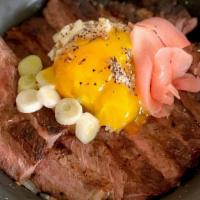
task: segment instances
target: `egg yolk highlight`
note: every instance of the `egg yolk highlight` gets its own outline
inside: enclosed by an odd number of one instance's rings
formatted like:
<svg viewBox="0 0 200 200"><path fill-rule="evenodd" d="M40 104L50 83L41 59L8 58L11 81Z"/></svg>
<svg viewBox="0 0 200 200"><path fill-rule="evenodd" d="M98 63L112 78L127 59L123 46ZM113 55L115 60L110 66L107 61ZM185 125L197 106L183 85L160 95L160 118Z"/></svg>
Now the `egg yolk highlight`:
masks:
<svg viewBox="0 0 200 200"><path fill-rule="evenodd" d="M79 38L74 41L75 48L68 48L60 55L55 60L53 66L55 83L58 91L63 97L70 97L78 99L86 110L95 115L99 120L101 126L108 126L113 130L120 130L126 126L130 122L137 118L141 109L140 108L139 99L135 94L133 88L129 88L126 84L116 82L111 69L111 58L115 59L120 67L125 71L127 75L132 75L127 64L127 54L126 49L131 49L131 42L129 36L129 32L114 30L110 32L107 39L99 38L92 40L88 40ZM133 70L133 65L131 65L131 66Z"/></svg>

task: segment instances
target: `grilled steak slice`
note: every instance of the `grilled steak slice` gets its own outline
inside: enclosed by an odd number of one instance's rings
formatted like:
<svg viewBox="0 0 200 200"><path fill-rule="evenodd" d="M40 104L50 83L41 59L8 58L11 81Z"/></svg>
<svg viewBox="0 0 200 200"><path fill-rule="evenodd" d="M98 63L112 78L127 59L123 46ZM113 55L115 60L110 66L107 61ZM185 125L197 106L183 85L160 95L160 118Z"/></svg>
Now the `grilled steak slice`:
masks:
<svg viewBox="0 0 200 200"><path fill-rule="evenodd" d="M10 39L5 36L4 39L6 43L9 47L14 52L18 59L19 60L20 60L27 56L31 54L31 52L23 45L16 39L12 38L14 39Z"/></svg>
<svg viewBox="0 0 200 200"><path fill-rule="evenodd" d="M63 0L63 1L68 8L69 9L70 9L73 14L76 18L76 19L91 20L97 20L99 18L99 14L96 9L89 0L76 0L78 1L70 0Z"/></svg>
<svg viewBox="0 0 200 200"><path fill-rule="evenodd" d="M21 59L28 55L35 53L41 56L42 54L42 60L46 62L45 63L49 64L49 59L48 59L46 54L50 51L53 46L53 41L52 37L55 32L55 30L51 28L44 18L40 17L35 17L28 20L23 23L13 32L12 30L6 34L5 39L5 40L8 45L15 53L19 59ZM25 44L26 39L36 41L38 42L33 42L33 46L29 40L29 42ZM23 39L24 35L27 37ZM42 46L38 47L38 44ZM42 47L43 49L44 50L39 49ZM17 35L16 33L15 31L17 31Z"/></svg>
<svg viewBox="0 0 200 200"><path fill-rule="evenodd" d="M91 144L84 145L73 136L74 137L63 136L59 141L72 151L74 155L78 158L81 164L81 167L83 171L88 170L90 170L94 172L99 178L100 179L106 179L110 184L112 186L109 192L112 199L122 199L123 195L125 180L126 180L126 176L125 172L122 171L118 165L118 164L114 159L111 153L108 149L105 144L99 141L95 141L90 143Z"/></svg>
<svg viewBox="0 0 200 200"><path fill-rule="evenodd" d="M59 136L67 132L66 127L59 125L55 120L53 111L49 109L44 108L37 112L32 114L20 114L15 110L7 111L4 107L3 113L0 119L1 123L0 132L0 168L2 169L13 178L18 181L21 181L29 177L33 173L36 166L40 160L44 157L46 149L52 146Z"/></svg>
<svg viewBox="0 0 200 200"><path fill-rule="evenodd" d="M28 50L31 54L35 54L39 56L42 60L44 64L44 66L50 66L51 63L49 58L48 58L47 54L44 49L43 50L39 43L28 35L19 30L21 29L17 27L18 28L14 28L7 32L6 36L7 40L13 40L18 41L21 45L25 47L25 49L29 49ZM11 48L13 47L11 46L10 46Z"/></svg>
<svg viewBox="0 0 200 200"><path fill-rule="evenodd" d="M195 162L199 154L199 142L200 126L196 119L190 113L178 100L175 105L174 109L171 115L168 119L165 118L161 119L149 118L146 123L140 130L138 134L130 136L131 135L127 136L134 142L136 146L148 159L151 164L159 171L160 171L168 182L173 185L176 184L187 168L194 166L196 162ZM193 104L197 111L196 106L200 106L199 105L196 100L196 105Z"/></svg>
<svg viewBox="0 0 200 200"><path fill-rule="evenodd" d="M121 20L125 22L134 22L134 23L138 21L142 20L149 17L151 17L155 14L149 9L147 9L143 7L140 7L130 2L128 3L126 3L118 1L115 1L111 0L113 1L108 1L107 6L106 4L105 8L110 11L112 15Z"/></svg>
<svg viewBox="0 0 200 200"><path fill-rule="evenodd" d="M149 118L147 122L141 129L139 133L135 136L131 137L134 142L139 149L146 155L152 165L157 169L162 172L165 177L172 185L177 183L178 180L187 168L194 166L196 162L195 162L199 154L199 135L200 133L199 124L195 118L191 114L181 103L180 101L176 101L174 109L171 115L168 119L165 118L161 119ZM160 164L162 158L162 162L166 164L164 166L160 165L160 169L152 163L155 157L155 164ZM168 177L170 169L172 170L171 175L173 175L172 180ZM196 104L194 107L197 110L196 106L199 106L195 100ZM165 171L168 167L169 171ZM164 150L164 154L162 153Z"/></svg>
<svg viewBox="0 0 200 200"><path fill-rule="evenodd" d="M155 167L158 171L160 171L167 181L173 185L176 184L182 174L182 171L180 167L174 159L166 152L164 147L157 140L151 136L148 124L148 122L147 121L140 129L137 135L130 135L129 137L134 143L139 150L144 154L145 154L149 161L151 165Z"/></svg>
<svg viewBox="0 0 200 200"><path fill-rule="evenodd" d="M13 178L18 181L22 181L30 177L39 161L43 158L46 150L46 145L45 140L38 135L37 130L33 126L30 121L25 115L21 114L14 110L3 110L1 115L0 138L0 168Z"/></svg>
<svg viewBox="0 0 200 200"><path fill-rule="evenodd" d="M199 157L200 153L200 126L199 122L197 122L189 110L184 107L182 103L177 101L175 105L174 109L169 119L176 132L188 145L190 148L192 152L192 157L193 163L192 161L193 166L195 164L194 161L196 161L197 157Z"/></svg>
<svg viewBox="0 0 200 200"><path fill-rule="evenodd" d="M185 168L189 167L191 166L192 158L192 152L188 145L177 135L177 130L175 130L171 127L169 123L163 124L165 123L160 121L170 121L166 119L167 118L161 119L150 118L147 123L148 133L150 135L154 138L161 144L165 151L166 152L180 165L184 173Z"/></svg>
<svg viewBox="0 0 200 200"><path fill-rule="evenodd" d="M47 6L44 10L44 15L47 21L52 27L58 31L59 30L64 26L68 24L73 22L78 19L87 20L93 20L97 19L100 15L99 14L95 8L88 0L79 0L75 1L71 0L50 0L47 5Z"/></svg>
<svg viewBox="0 0 200 200"><path fill-rule="evenodd" d="M48 147L52 147L55 141L63 134L67 134L68 132L68 128L57 123L56 119L55 121L55 116L54 112L51 109L43 108L35 113L29 114L29 116L34 126L37 130L39 135L47 141Z"/></svg>
<svg viewBox="0 0 200 200"><path fill-rule="evenodd" d="M4 39L0 38L0 81L1 85L0 90L0 111L3 106L14 106L15 99L16 95L16 91L17 73L15 67L17 64L17 59L13 52L12 52L3 40Z"/></svg>
<svg viewBox="0 0 200 200"><path fill-rule="evenodd" d="M49 52L53 46L54 45L53 40L52 38L55 33L55 30L51 28L51 26L47 23L45 19L41 17L34 17L26 21L20 26L20 30L24 33L30 36L40 44L43 49L47 52Z"/></svg>
<svg viewBox="0 0 200 200"><path fill-rule="evenodd" d="M7 46L1 38L0 42L1 68L0 79L2 83L0 90L1 97L0 102L1 113L2 113L0 120L1 121L0 134L0 168L2 169L13 178L18 181L21 181L29 177L34 171L35 167L44 155L47 145L45 141L46 140L48 144L48 147L52 146L56 139L62 134L66 132L66 128L60 125L56 122L54 114L52 110L44 108L37 112L32 114L20 114L12 107L15 103L16 91L16 79L17 73L15 67L17 63L17 59L10 49ZM8 111L6 110L8 106L12 109Z"/></svg>
<svg viewBox="0 0 200 200"><path fill-rule="evenodd" d="M193 115L197 121L199 124L200 122L200 103L198 97L199 99L200 92L199 94L195 94L183 92L181 94L180 92L181 100L183 104Z"/></svg>
<svg viewBox="0 0 200 200"><path fill-rule="evenodd" d="M0 100L0 105L1 113L0 120L1 124L0 129L0 168L4 170L8 174L16 180L21 181L29 176L33 172L36 165L43 155L43 151L45 148L45 142L42 138L38 136L37 131L34 129L29 120L26 119L25 116L18 113L17 112L14 107L16 94L16 85L17 73L15 67L17 63L17 59L16 57L4 42L1 38L0 40L0 71L1 69L0 78L1 83L0 92L1 97Z"/></svg>
<svg viewBox="0 0 200 200"><path fill-rule="evenodd" d="M123 133L118 134L105 132L105 129L102 129L98 136L98 140L103 141L109 148L113 156L120 166L124 171L127 175L128 179L125 185L124 195L124 199L145 199L149 196L153 196L160 193L168 191L170 186L165 180L162 174L153 167L149 163L145 156L141 154L135 146L132 141L127 138Z"/></svg>
<svg viewBox="0 0 200 200"><path fill-rule="evenodd" d="M64 26L75 21L76 19L76 17L71 13L71 9L70 9L64 4L62 0L50 0L47 5L44 9L43 13L47 21L54 29L58 31Z"/></svg>
<svg viewBox="0 0 200 200"><path fill-rule="evenodd" d="M89 169L82 170L82 164L77 156L71 152L72 151L61 144L57 144L54 148L50 150L48 154L40 163L35 170L35 174L32 180L36 186L44 192L46 192L54 196L59 199L73 200L77 200L106 199L107 195L109 195L110 186L108 181L103 177L99 177L96 172Z"/></svg>

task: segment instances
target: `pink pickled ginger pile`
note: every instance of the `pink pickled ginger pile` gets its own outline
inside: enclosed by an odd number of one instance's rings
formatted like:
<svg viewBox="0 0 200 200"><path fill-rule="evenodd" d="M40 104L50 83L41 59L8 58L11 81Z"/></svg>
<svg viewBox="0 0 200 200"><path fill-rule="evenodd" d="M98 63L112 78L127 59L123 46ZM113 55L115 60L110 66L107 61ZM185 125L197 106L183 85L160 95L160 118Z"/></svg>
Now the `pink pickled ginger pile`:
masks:
<svg viewBox="0 0 200 200"><path fill-rule="evenodd" d="M190 43L183 33L181 32L167 20L158 17L154 17L135 24L131 33L131 37L133 49L133 53L136 70L136 89L144 108L152 115L156 117L164 117L169 115L174 103L174 97L179 98L178 90L183 90L193 92L200 92L200 77L197 78L187 72L191 65L193 60L192 56L182 49L190 45Z"/></svg>

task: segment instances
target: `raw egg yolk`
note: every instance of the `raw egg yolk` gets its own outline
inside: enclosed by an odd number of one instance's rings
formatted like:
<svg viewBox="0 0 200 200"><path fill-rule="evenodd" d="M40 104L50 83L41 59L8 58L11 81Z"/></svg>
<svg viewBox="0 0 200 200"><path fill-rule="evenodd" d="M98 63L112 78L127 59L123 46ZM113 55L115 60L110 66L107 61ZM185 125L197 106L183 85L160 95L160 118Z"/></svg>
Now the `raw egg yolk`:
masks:
<svg viewBox="0 0 200 200"><path fill-rule="evenodd" d="M115 59L120 67L125 71L127 75L132 75L129 69L131 65L127 65L127 54L126 49L131 49L131 42L129 36L129 32L115 30L110 32L107 39L100 38L100 37L93 40L88 40L79 38L74 41L75 48L68 48L59 56L55 60L53 65L55 78L56 87L62 97L68 97L77 98L81 103L85 109L95 115L99 120L101 125L110 127L113 130L120 130L126 126L130 122L136 119L139 114L140 106L138 98L135 94L133 88L129 88L126 84L117 82L114 77L113 72L111 69L111 58ZM133 65L131 67L133 70Z"/></svg>

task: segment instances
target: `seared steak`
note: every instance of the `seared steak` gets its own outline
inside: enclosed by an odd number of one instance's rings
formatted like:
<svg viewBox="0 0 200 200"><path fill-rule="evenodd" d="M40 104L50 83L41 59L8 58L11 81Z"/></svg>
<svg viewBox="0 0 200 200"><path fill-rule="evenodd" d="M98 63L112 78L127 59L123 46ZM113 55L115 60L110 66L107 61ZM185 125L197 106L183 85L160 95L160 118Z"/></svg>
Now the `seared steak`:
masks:
<svg viewBox="0 0 200 200"><path fill-rule="evenodd" d="M90 20L97 20L99 18L99 14L93 5L92 5L90 0L76 0L78 1L70 0L63 0L64 4L67 6L70 11L77 19Z"/></svg>
<svg viewBox="0 0 200 200"><path fill-rule="evenodd" d="M17 38L9 39L8 37L4 37L4 39L6 43L9 47L9 48L13 50L14 53L15 51L15 54L19 60L23 59L26 56L30 55L31 53L25 46L21 44L19 40Z"/></svg>
<svg viewBox="0 0 200 200"><path fill-rule="evenodd" d="M38 163L43 157L48 146L52 146L54 142L61 134L65 132L65 127L59 125L55 120L54 114L52 110L46 109L42 109L36 113L32 114L23 114L19 113L14 106L15 102L16 94L17 70L16 71L17 59L13 52L7 46L1 38L0 40L0 67L1 71L0 76L1 83L0 90L0 108L1 114L0 119L1 123L0 130L0 168L2 169L13 178L18 181L22 181L30 176L34 171L35 167Z"/></svg>
<svg viewBox="0 0 200 200"><path fill-rule="evenodd" d="M199 101L198 97L199 99L199 94L195 94L187 93L182 92L181 95L181 100L183 104L194 116L198 123L200 123L200 106Z"/></svg>
<svg viewBox="0 0 200 200"><path fill-rule="evenodd" d="M181 174L181 169L179 165L177 163L165 150L161 143L157 142L155 138L154 138L149 134L148 121L140 130L137 135L134 136L130 136L131 139L135 144L140 151L145 154L148 159L153 166L159 171L160 171L167 181L172 184L175 184L180 177L182 173Z"/></svg>
<svg viewBox="0 0 200 200"><path fill-rule="evenodd" d="M23 181L32 175L31 179L42 192L46 192L59 199L76 200L110 199L143 200L156 196L167 191L178 183L181 177L188 168L195 166L200 154L200 94L181 93L181 101L176 101L174 109L170 117L161 119L149 118L144 126L135 134L123 132L119 134L109 133L102 129L95 140L88 145L84 145L75 138L73 128L59 125L56 121L52 110L44 108L37 112L30 114L19 114L14 107L16 88L16 79L17 75L15 67L17 63L16 58L1 39L0 44L0 65L0 78L1 82L0 91L0 107L1 111L0 122L0 168L17 181ZM43 12L44 17L34 17L9 31L5 36L6 41L19 59L29 54L38 54L42 59L46 67L52 64L46 54L53 46L52 35L65 25L80 18L84 20L95 19L102 15L119 20L135 22L153 15L164 16L170 20L185 32L191 31L196 23L186 10L176 4L168 4L168 0L162 1L153 0L149 1L143 0L136 5L114 1L105 1L103 6L90 1L54 0L50 0ZM191 70L195 75L199 75L200 56L197 52L197 45L187 49L195 58Z"/></svg>
<svg viewBox="0 0 200 200"><path fill-rule="evenodd" d="M146 156L139 151L132 141L127 138L124 134L125 133L115 134L108 133L102 128L99 134L97 140L103 141L109 148L116 161L118 162L120 167L126 172L128 178L125 184L124 193L124 199L145 199L149 196L159 194L165 191L169 188L169 185L161 173L152 166L146 158Z"/></svg>
<svg viewBox="0 0 200 200"><path fill-rule="evenodd" d="M0 77L0 84L1 82L0 91L0 109L5 106L14 106L15 99L16 95L16 90L17 74L16 69L15 67L17 63L17 59L13 52L11 51L5 43L1 37L0 39L0 72L1 70Z"/></svg>
<svg viewBox="0 0 200 200"><path fill-rule="evenodd" d="M176 131L177 134L182 137L183 140L187 143L190 148L192 152L193 163L199 155L200 151L200 126L199 122L197 122L194 116L195 115L192 115L190 110L186 109L182 103L178 102L177 102L172 114L170 117L170 121L172 122L172 125ZM194 103L193 108L196 108L196 104L195 105Z"/></svg>
<svg viewBox="0 0 200 200"><path fill-rule="evenodd" d="M30 177L39 161L42 159L46 150L46 145L45 140L38 135L37 130L33 126L29 120L25 115L21 114L14 110L3 110L1 113L0 139L0 168L2 169L9 175L13 178L18 181L22 181Z"/></svg>
<svg viewBox="0 0 200 200"><path fill-rule="evenodd" d="M76 17L72 14L70 8L69 10L65 4L64 4L62 0L52 0L48 2L47 6L44 10L44 15L47 21L54 29L58 31L64 26L70 23L71 23L76 20Z"/></svg>
<svg viewBox="0 0 200 200"><path fill-rule="evenodd" d="M49 52L54 44L52 38L55 33L55 30L48 24L44 18L40 17L34 17L26 21L20 26L20 30L24 33L25 33L31 37L39 43L43 49L47 52Z"/></svg>
<svg viewBox="0 0 200 200"><path fill-rule="evenodd" d="M69 149L73 152L73 153L79 160L81 164L81 167L83 171L88 170L94 171L92 172L97 174L95 175L100 178L105 178L110 184L111 188L109 192L112 199L122 199L124 190L124 185L127 178L126 174L122 171L113 157L111 153L105 144L99 141L94 141L87 145L82 144L79 140L74 137L63 137L58 141L60 142Z"/></svg>
<svg viewBox="0 0 200 200"><path fill-rule="evenodd" d="M31 54L35 54L39 56L42 59L44 66L49 66L51 62L47 55L47 53L35 39L25 33L24 34L21 30L20 32L20 28L14 28L12 29L6 33L6 40L13 40L17 41L28 50Z"/></svg>
<svg viewBox="0 0 200 200"><path fill-rule="evenodd" d="M88 0L79 0L75 1L71 0L51 0L47 5L47 6L44 10L44 15L47 21L52 27L58 31L64 26L68 24L73 22L78 19L89 20L93 20L97 19L100 15L98 13Z"/></svg>
<svg viewBox="0 0 200 200"><path fill-rule="evenodd" d="M36 186L44 192L46 192L58 198L58 199L79 200L105 199L109 194L109 190L110 186L108 180L103 177L99 177L96 172L89 169L82 170L82 164L76 155L72 154L71 150L62 145L58 144L48 154L42 161L38 166L35 171L35 175L34 175L32 180Z"/></svg>
<svg viewBox="0 0 200 200"><path fill-rule="evenodd" d="M43 108L42 109L32 114L29 114L29 116L34 126L37 130L39 135L47 141L48 147L52 147L55 141L63 134L67 134L68 132L67 127L61 125L57 123L56 119L55 121L55 116L54 112L51 109Z"/></svg>
<svg viewBox="0 0 200 200"><path fill-rule="evenodd" d="M178 133L179 135L178 130L173 130L175 129L171 128L169 124L167 126L160 122L161 120L155 121L155 119L151 118L150 118L147 124L148 132L148 134L152 136L163 146L165 151L182 167L183 167L183 169L188 166L189 167L191 163L191 155L192 153L190 149L186 143L177 135ZM166 119L161 119L164 120ZM167 144L166 142L167 140Z"/></svg>
<svg viewBox="0 0 200 200"><path fill-rule="evenodd" d="M42 109L36 113L30 114L22 114L17 112L14 108L9 110L6 109L2 110L2 114L0 119L1 123L0 130L0 168L2 169L13 178L20 182L30 177L38 163L42 160L44 156L47 149L52 146L57 139L59 137L66 132L66 128L58 124L55 120L53 111L46 109Z"/></svg>

